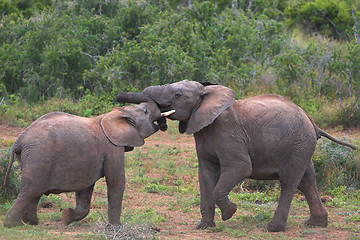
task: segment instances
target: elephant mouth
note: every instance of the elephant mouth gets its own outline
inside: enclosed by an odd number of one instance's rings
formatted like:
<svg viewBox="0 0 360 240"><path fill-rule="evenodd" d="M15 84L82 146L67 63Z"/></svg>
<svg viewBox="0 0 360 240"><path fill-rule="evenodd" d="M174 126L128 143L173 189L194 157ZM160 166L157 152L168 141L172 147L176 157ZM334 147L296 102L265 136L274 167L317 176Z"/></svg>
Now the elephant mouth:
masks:
<svg viewBox="0 0 360 240"><path fill-rule="evenodd" d="M156 120L153 122L153 126L155 130L155 132L159 131L157 130L166 131L168 127L167 128L166 120L164 117L163 119L159 118L161 119Z"/></svg>
<svg viewBox="0 0 360 240"><path fill-rule="evenodd" d="M162 128L158 122L158 120L155 120L153 123L154 132L156 132L160 129L163 131L165 130L162 130L164 127L164 125ZM167 129L167 126L166 127Z"/></svg>
<svg viewBox="0 0 360 240"><path fill-rule="evenodd" d="M175 113L175 110L169 110L171 111L162 112L161 114L161 118L160 118L155 121L154 122L155 127L158 131L160 129L161 131L165 131L167 130L166 117L170 116L171 114Z"/></svg>

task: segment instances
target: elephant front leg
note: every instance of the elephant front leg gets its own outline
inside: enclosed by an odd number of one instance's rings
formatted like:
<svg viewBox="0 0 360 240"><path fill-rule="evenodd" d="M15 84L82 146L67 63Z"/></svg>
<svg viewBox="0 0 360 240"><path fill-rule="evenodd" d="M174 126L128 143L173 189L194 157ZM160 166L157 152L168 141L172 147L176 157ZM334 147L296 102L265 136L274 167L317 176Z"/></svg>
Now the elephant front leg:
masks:
<svg viewBox="0 0 360 240"><path fill-rule="evenodd" d="M75 209L71 208L65 208L62 212L62 221L64 225L68 225L74 221L78 221L82 219L87 216L90 210L91 200L92 195L94 186L94 183L93 185L86 189L76 192L76 207Z"/></svg>
<svg viewBox="0 0 360 240"><path fill-rule="evenodd" d="M198 169L200 189L201 196L200 205L202 220L197 224L196 229L204 229L210 227L215 227L214 219L215 211L215 203L213 198L212 193L218 181L220 174L220 170L219 165L213 163L203 159L199 158L199 169Z"/></svg>
<svg viewBox="0 0 360 240"><path fill-rule="evenodd" d="M267 229L272 232L276 232L285 231L286 227L286 224L290 208L291 203L294 195L297 188L296 185L292 185L284 183L284 181L281 181L281 191L279 203L274 215L274 216L267 226Z"/></svg>
<svg viewBox="0 0 360 240"><path fill-rule="evenodd" d="M108 203L108 215L109 223L113 225L121 225L120 219L122 206L123 196L124 191L125 187L125 173L124 169L123 160L116 159L116 162L108 163L105 164L105 176L107 185Z"/></svg>
<svg viewBox="0 0 360 240"><path fill-rule="evenodd" d="M216 204L221 210L222 218L224 221L230 219L236 211L238 206L229 200L228 195L231 190L240 182L247 178L251 175L252 169L250 158L248 155L245 155L241 157L222 156L220 160L221 166L221 173L220 178L213 192L213 197Z"/></svg>
<svg viewBox="0 0 360 240"><path fill-rule="evenodd" d="M125 189L125 174L118 173L120 175L117 180L109 180L107 177L108 199L108 215L109 223L113 225L119 225L121 224L120 220L121 214L122 205L124 189Z"/></svg>

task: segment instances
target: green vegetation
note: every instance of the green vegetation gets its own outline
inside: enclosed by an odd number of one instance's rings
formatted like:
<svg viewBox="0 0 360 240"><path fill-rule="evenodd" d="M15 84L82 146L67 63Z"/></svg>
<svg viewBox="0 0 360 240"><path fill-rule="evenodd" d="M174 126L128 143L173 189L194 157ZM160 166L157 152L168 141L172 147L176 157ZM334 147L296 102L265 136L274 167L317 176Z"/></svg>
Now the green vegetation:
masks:
<svg viewBox="0 0 360 240"><path fill-rule="evenodd" d="M185 79L214 82L233 88L237 93L237 97L241 98L261 92L270 92L284 95L303 107L311 115L326 111L322 109L324 104L334 106L337 113L326 119L318 117L318 124L327 125L341 124L347 127L360 125L359 99L360 91L360 47L358 33L359 1L334 0L319 1L289 0L266 1L262 0L246 1L182 1L178 0L114 1L19 1L0 0L0 10L2 16L0 20L0 114L3 119L15 118L14 124L23 125L22 115L15 111L18 106L44 104L44 100L58 102L57 110L72 112L86 116L96 115L99 102L114 104L114 95L119 91L139 91L148 85L169 83ZM100 99L91 102L95 104L79 111L71 108L72 104L89 96ZM39 115L35 114L25 121L32 120Z"/></svg>
<svg viewBox="0 0 360 240"><path fill-rule="evenodd" d="M116 106L115 95L120 91L138 92L149 85L170 83L185 79L218 83L236 90L237 99L264 93L274 93L284 95L302 107L320 127L336 127L340 130L351 127L360 127L360 0L338 0L236 0L187 1L181 0L145 0L141 1L121 0L80 1L70 0L0 0L0 123L25 127L43 114L53 111L62 111L86 117L98 116ZM92 206L95 210L86 219L67 227L71 230L88 227L89 231L70 236L75 238L100 239L114 237L117 232L135 238L145 230L149 238L157 237L152 228L159 225L165 229L161 235L174 234L174 227L164 227L171 219L164 211L191 216L192 221L198 221L200 198L197 180L197 165L195 149L164 145L158 145L134 150L126 155L127 190L124 199L142 199L135 210L127 210L128 204L125 200L122 219L127 225L120 229L106 230L106 220L99 222L106 213L106 187L103 181L96 185ZM353 151L326 140L320 140L313 158L320 192L331 196L333 200L325 204L334 210L329 228L349 232L348 239L358 239L359 227L360 172L359 151ZM287 235L271 236L265 233L251 232L255 228L263 228L272 216L279 194L279 187L276 182L247 180L235 188L229 197L239 206L237 215L225 223L217 221L217 226L209 232L230 238L289 239ZM40 214L40 222L46 221L47 226L27 226L10 230L0 227L0 235L8 238L45 239L53 237L47 230L57 229L62 209L73 205L69 201L75 194L43 196L40 203L51 201L54 209ZM19 166L15 163L6 189L0 189L0 222L19 191ZM301 229L294 238L311 238L321 230L305 228L295 213L288 219L288 227ZM0 145L7 148L0 151L0 179L4 179L13 140L0 139ZM170 126L166 136L173 141L184 139L174 126ZM296 194L291 211L303 211L307 206ZM142 196L162 196L155 204ZM196 223L181 222L192 229ZM68 235L60 233L57 238L68 239ZM345 219L343 224L335 220L339 217ZM324 239L331 237L323 232ZM352 140L358 146L359 140Z"/></svg>
<svg viewBox="0 0 360 240"><path fill-rule="evenodd" d="M317 177L317 183L319 187L326 190L335 189L341 187L349 187L355 189L360 189L360 160L359 151L353 151L350 149L340 145L328 140L323 140L318 143L317 150L313 157L313 161L315 166Z"/></svg>
<svg viewBox="0 0 360 240"><path fill-rule="evenodd" d="M287 6L284 13L289 16L287 20L289 25L297 24L302 26L310 32L317 32L321 34L339 39L349 39L353 32L354 28L360 28L356 24L359 14L356 10L360 3L358 0L353 1L345 0L319 0L309 1L302 0L298 1L294 1Z"/></svg>
<svg viewBox="0 0 360 240"><path fill-rule="evenodd" d="M10 172L7 184L5 188L0 187L0 203L7 203L11 201L17 197L19 190L20 181L19 177L17 173L19 169L19 168L16 162L15 164L13 164L11 172ZM0 177L1 181L6 178L5 177L8 166L10 157L11 148L6 148L8 149L0 149ZM5 208L9 207L9 204L4 204L7 206L0 205L0 212L4 212L4 206ZM3 183L4 182L1 182L1 187Z"/></svg>

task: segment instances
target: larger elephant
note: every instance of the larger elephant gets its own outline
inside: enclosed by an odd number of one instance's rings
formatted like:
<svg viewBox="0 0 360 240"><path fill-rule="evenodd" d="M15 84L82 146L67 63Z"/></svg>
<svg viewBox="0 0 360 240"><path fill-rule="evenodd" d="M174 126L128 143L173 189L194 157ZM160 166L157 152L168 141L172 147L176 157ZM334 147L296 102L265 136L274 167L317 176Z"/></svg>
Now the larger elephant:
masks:
<svg viewBox="0 0 360 240"><path fill-rule="evenodd" d="M326 227L328 223L328 213L319 196L316 184L314 166L311 160L318 139L323 136L340 144L356 149L353 145L337 140L316 126L306 113L298 106L286 98L276 95L263 95L235 101L235 92L228 88L220 85L201 84L197 82L184 80L176 83L158 86L151 86L144 89L141 94L131 96L126 93L120 93L116 96L118 101L137 102L137 98L146 95L157 103L161 111L176 110L168 119L179 120L179 129L180 133L194 134L199 165L198 172L201 195L200 209L202 217L201 221L197 224L197 228L214 227L215 204L221 209L223 221L231 218L238 207L228 199L228 194L237 184L247 178L265 180L280 180L281 192L279 203L272 220L266 225L269 231L285 231L289 210L294 194L297 189L303 192L310 208L310 217L306 223L310 225Z"/></svg>
<svg viewBox="0 0 360 240"><path fill-rule="evenodd" d="M20 192L15 202L6 215L4 226L9 227L18 226L24 223L38 224L37 205L40 198L43 194L47 195L51 193L76 192L76 208L67 208L62 211L62 220L65 225L82 219L89 213L91 198L95 182L105 176L107 185L108 203L108 218L110 224L119 225L120 219L123 195L125 186L124 155L125 151L144 144L144 139L157 131L160 127L153 121L161 119L160 110L154 102L150 101L141 104L115 108L110 112L97 117L89 118L80 117L60 112L49 113L41 117L27 127L20 135L13 145L7 174L4 183L4 187L15 156L22 170ZM150 99L145 98L141 101Z"/></svg>

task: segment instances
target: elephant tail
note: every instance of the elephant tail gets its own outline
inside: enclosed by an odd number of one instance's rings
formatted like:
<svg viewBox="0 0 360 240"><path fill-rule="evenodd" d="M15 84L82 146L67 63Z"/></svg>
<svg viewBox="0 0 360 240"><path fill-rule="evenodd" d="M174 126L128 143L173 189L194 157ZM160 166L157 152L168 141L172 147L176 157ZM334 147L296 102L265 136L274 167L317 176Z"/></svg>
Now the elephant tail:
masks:
<svg viewBox="0 0 360 240"><path fill-rule="evenodd" d="M322 136L327 138L332 141L344 146L346 146L356 151L357 147L351 144L347 143L343 141L341 141L335 138L323 130L316 126L316 125L312 119L304 112L307 116L313 125L316 133L317 140L321 138Z"/></svg>
<svg viewBox="0 0 360 240"><path fill-rule="evenodd" d="M344 146L346 146L354 150L358 149L357 148L357 147L353 145L339 140L335 138L326 132L322 130L319 128L317 128L317 131L318 139L322 137L323 136L334 142L335 142Z"/></svg>
<svg viewBox="0 0 360 240"><path fill-rule="evenodd" d="M11 170L12 164L13 166L15 152L15 148L13 147L11 151L11 153L8 167L6 173L5 177L4 182L1 188L5 188L6 187L9 176Z"/></svg>

